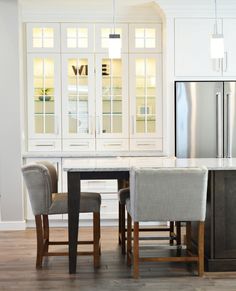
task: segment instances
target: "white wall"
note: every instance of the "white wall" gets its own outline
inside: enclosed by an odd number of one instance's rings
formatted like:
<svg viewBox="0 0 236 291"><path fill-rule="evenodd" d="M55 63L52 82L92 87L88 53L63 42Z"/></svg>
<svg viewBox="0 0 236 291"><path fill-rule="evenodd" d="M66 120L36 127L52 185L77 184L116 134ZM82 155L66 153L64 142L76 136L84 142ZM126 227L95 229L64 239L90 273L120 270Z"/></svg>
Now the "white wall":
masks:
<svg viewBox="0 0 236 291"><path fill-rule="evenodd" d="M23 221L22 187L21 172L21 138L20 115L20 95L19 72L19 39L18 6L17 0L0 0L0 33L1 37L0 54L0 135L1 139L0 146L0 192L1 198L0 202L1 210L1 221Z"/></svg>

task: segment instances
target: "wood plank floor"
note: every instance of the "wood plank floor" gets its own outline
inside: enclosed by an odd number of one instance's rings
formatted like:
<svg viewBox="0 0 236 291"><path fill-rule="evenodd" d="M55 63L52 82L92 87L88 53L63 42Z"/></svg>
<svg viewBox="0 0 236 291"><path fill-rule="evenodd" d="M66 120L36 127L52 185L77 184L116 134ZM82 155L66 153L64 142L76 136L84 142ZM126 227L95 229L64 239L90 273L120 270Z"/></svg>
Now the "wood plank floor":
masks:
<svg viewBox="0 0 236 291"><path fill-rule="evenodd" d="M51 257L45 262L42 270L35 270L35 264L36 242L34 229L27 229L26 231L0 232L0 290L71 290L94 291L92 290L133 291L146 290L151 291L156 290L165 291L169 290L200 291L236 291L236 273L208 273L202 278L197 277L195 268L188 268L186 264L174 264L166 263L142 264L141 269L141 278L137 280L132 279L132 269L128 268L117 244L117 229L109 227L102 227L102 250L101 269L94 271L91 257L79 257L77 268L78 270L76 275L68 275L68 257ZM50 237L63 240L67 238L67 232L63 229L53 229ZM81 228L81 238L87 239L92 233L90 228ZM59 246L61 251L63 247Z"/></svg>

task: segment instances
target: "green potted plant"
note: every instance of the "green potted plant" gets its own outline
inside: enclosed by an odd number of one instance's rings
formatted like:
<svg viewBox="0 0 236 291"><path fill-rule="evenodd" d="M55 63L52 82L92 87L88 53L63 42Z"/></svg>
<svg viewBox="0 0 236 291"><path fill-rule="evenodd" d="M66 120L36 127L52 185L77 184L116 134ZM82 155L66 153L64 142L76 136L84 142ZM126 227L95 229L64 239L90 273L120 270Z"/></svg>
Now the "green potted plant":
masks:
<svg viewBox="0 0 236 291"><path fill-rule="evenodd" d="M51 89L48 88L42 88L40 89L40 93L39 100L41 101L46 100L44 101L49 101L51 98L52 97L47 94L49 94L49 90Z"/></svg>

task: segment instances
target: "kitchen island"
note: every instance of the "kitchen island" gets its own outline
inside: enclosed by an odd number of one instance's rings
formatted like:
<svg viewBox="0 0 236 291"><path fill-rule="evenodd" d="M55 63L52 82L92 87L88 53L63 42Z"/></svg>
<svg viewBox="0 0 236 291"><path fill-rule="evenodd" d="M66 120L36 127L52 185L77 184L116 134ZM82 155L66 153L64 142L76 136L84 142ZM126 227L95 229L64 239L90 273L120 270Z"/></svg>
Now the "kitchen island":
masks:
<svg viewBox="0 0 236 291"><path fill-rule="evenodd" d="M119 173L128 174L131 167L189 167L187 168L206 166L209 171L206 220L205 239L205 249L206 271L236 271L236 213L235 209L236 203L236 158L226 159L183 159L171 158L149 157L98 157L94 158L90 157L89 158L67 159L63 165L63 169L68 172L82 172L80 173L92 172L94 178L97 172L98 178L103 172L103 178L105 173ZM193 244L196 236L195 227L193 223Z"/></svg>

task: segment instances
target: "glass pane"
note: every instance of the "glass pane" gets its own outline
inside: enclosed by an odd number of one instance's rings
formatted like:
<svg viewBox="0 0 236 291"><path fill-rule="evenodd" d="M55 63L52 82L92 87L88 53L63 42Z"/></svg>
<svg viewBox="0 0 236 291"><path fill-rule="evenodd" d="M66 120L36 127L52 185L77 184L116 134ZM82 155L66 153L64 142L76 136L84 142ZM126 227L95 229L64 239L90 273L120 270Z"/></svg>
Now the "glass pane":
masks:
<svg viewBox="0 0 236 291"><path fill-rule="evenodd" d="M77 101L73 98L75 97L69 97L69 101L68 108L69 113L74 114L76 114L77 110Z"/></svg>
<svg viewBox="0 0 236 291"><path fill-rule="evenodd" d="M88 29L86 28L78 28L78 38L88 38Z"/></svg>
<svg viewBox="0 0 236 291"><path fill-rule="evenodd" d="M45 77L52 78L54 75L54 61L51 59L44 59L44 69Z"/></svg>
<svg viewBox="0 0 236 291"><path fill-rule="evenodd" d="M144 39L135 39L135 48L144 48Z"/></svg>
<svg viewBox="0 0 236 291"><path fill-rule="evenodd" d="M68 116L69 122L69 133L77 133L77 120L76 115L70 115Z"/></svg>
<svg viewBox="0 0 236 291"><path fill-rule="evenodd" d="M153 114L151 115L155 115L156 111L155 106L156 108L156 98L154 97L147 97L147 112L149 115Z"/></svg>
<svg viewBox="0 0 236 291"><path fill-rule="evenodd" d="M76 38L68 38L67 41L67 47L70 48L76 48L77 42L76 43Z"/></svg>
<svg viewBox="0 0 236 291"><path fill-rule="evenodd" d="M55 124L54 115L45 115L45 133L51 134L49 133L54 133L55 130L54 129Z"/></svg>
<svg viewBox="0 0 236 291"><path fill-rule="evenodd" d="M48 101L46 101L45 104L45 113L48 114L54 114L54 101L52 100Z"/></svg>
<svg viewBox="0 0 236 291"><path fill-rule="evenodd" d="M86 38L82 39L84 38L82 38L78 40L78 48L87 48L88 46L88 39Z"/></svg>
<svg viewBox="0 0 236 291"><path fill-rule="evenodd" d="M110 33L111 33L111 28L102 28L101 31L101 37L104 38L108 38Z"/></svg>
<svg viewBox="0 0 236 291"><path fill-rule="evenodd" d="M107 100L103 100L103 114L110 114L111 112L111 101Z"/></svg>
<svg viewBox="0 0 236 291"><path fill-rule="evenodd" d="M122 101L113 101L113 114L121 114L122 112Z"/></svg>
<svg viewBox="0 0 236 291"><path fill-rule="evenodd" d="M116 133L121 133L122 131L122 116L120 115L117 115L113 116L113 132Z"/></svg>
<svg viewBox="0 0 236 291"><path fill-rule="evenodd" d="M111 119L110 115L103 115L103 133L111 133Z"/></svg>
<svg viewBox="0 0 236 291"><path fill-rule="evenodd" d="M155 39L146 39L145 44L145 48L155 48L156 46Z"/></svg>
<svg viewBox="0 0 236 291"><path fill-rule="evenodd" d="M42 28L40 28L36 27L38 28L33 28L33 38L42 38Z"/></svg>
<svg viewBox="0 0 236 291"><path fill-rule="evenodd" d="M145 76L145 59L136 59L136 76Z"/></svg>
<svg viewBox="0 0 236 291"><path fill-rule="evenodd" d="M145 88L146 84L145 86L146 82L145 84L146 79L143 77L138 77L140 78L136 78L136 96L143 96L145 93Z"/></svg>
<svg viewBox="0 0 236 291"><path fill-rule="evenodd" d="M44 133L44 119L42 115L35 115L35 133L39 134Z"/></svg>
<svg viewBox="0 0 236 291"><path fill-rule="evenodd" d="M35 58L34 61L33 66L34 74L34 78L37 77L41 77L42 79L43 75L43 59L41 58Z"/></svg>
<svg viewBox="0 0 236 291"><path fill-rule="evenodd" d="M104 37L101 42L101 47L104 48L108 48L109 44L109 39L107 38L105 39Z"/></svg>
<svg viewBox="0 0 236 291"><path fill-rule="evenodd" d="M77 37L76 32L76 28L67 28L67 38L76 38Z"/></svg>
<svg viewBox="0 0 236 291"><path fill-rule="evenodd" d="M145 118L142 116L137 115L136 118L136 132L139 133L144 133L145 131Z"/></svg>
<svg viewBox="0 0 236 291"><path fill-rule="evenodd" d="M43 102L38 100L39 99L35 98L34 105L34 110L35 114L42 114L43 112Z"/></svg>
<svg viewBox="0 0 236 291"><path fill-rule="evenodd" d="M33 48L42 48L43 46L42 38L33 38Z"/></svg>
<svg viewBox="0 0 236 291"><path fill-rule="evenodd" d="M54 44L54 40L49 38L44 38L43 45L44 48L53 48Z"/></svg>
<svg viewBox="0 0 236 291"><path fill-rule="evenodd" d="M79 114L85 116L87 116L88 112L88 102L86 101L79 101Z"/></svg>
<svg viewBox="0 0 236 291"><path fill-rule="evenodd" d="M145 37L148 38L153 38L155 41L155 35L156 29L154 28L146 28L145 31Z"/></svg>
<svg viewBox="0 0 236 291"><path fill-rule="evenodd" d="M147 75L152 77L155 76L156 76L156 60L153 58L147 58L146 61L146 65Z"/></svg>
<svg viewBox="0 0 236 291"><path fill-rule="evenodd" d="M89 129L88 131L88 119L86 115L84 117L83 115L81 116L80 117L78 121L79 127L79 133L88 133Z"/></svg>
<svg viewBox="0 0 236 291"><path fill-rule="evenodd" d="M144 28L136 28L135 31L135 38L144 38Z"/></svg>
<svg viewBox="0 0 236 291"><path fill-rule="evenodd" d="M152 116L148 116L147 121L147 132L150 133L154 133L156 129L155 127L156 127L155 117L154 115Z"/></svg>
<svg viewBox="0 0 236 291"><path fill-rule="evenodd" d="M112 63L113 73L112 71L113 77L121 77L122 75L122 66L121 59L114 59L113 61L112 59Z"/></svg>
<svg viewBox="0 0 236 291"><path fill-rule="evenodd" d="M45 29L44 27L44 37L47 38L53 38L54 36L54 30L55 29L46 27Z"/></svg>

